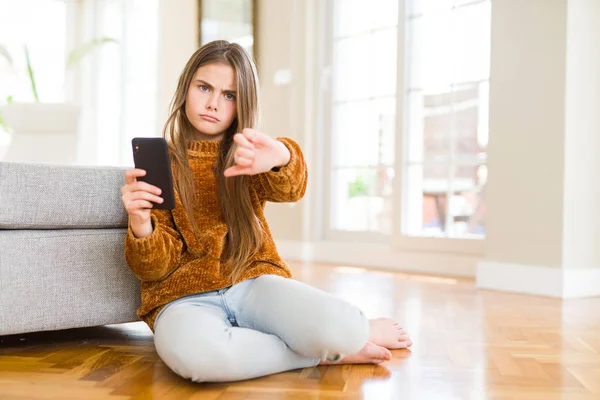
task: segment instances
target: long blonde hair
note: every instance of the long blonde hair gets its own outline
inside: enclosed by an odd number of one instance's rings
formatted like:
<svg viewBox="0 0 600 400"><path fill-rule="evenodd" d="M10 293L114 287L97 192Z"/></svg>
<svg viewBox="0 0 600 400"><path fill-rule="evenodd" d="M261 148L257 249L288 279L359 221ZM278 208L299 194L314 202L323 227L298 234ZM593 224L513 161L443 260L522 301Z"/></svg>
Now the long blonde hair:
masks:
<svg viewBox="0 0 600 400"><path fill-rule="evenodd" d="M194 130L185 113L185 105L188 89L198 68L211 63L219 63L231 66L235 72L237 85L236 92L237 115L223 136L215 168L221 213L228 227L228 231L221 262L231 270L230 277L233 282L242 275L250 261L262 244L263 228L253 209L249 187L249 176L240 176L225 178L223 171L234 164L234 154L236 147L232 136L246 128L256 129L258 122L258 80L255 66L245 50L237 44L219 40L204 45L191 56L180 76L176 91L171 103L170 113L163 130L163 136L169 141L175 169L174 177L175 185L186 213L195 232L200 232L193 215L193 206L196 200L193 176L187 157L189 144L193 137Z"/></svg>

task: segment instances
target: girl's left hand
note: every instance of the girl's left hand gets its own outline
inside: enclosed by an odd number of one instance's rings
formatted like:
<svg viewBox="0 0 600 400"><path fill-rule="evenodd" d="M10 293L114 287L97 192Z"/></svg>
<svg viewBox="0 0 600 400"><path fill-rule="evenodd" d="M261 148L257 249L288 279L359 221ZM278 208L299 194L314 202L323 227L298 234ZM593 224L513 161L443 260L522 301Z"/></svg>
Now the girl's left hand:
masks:
<svg viewBox="0 0 600 400"><path fill-rule="evenodd" d="M290 152L282 142L278 141L259 131L246 128L240 133L235 134L233 141L239 145L234 155L235 165L227 169L224 173L226 177L242 175L254 175L270 171L275 167L280 167L286 165L290 159Z"/></svg>

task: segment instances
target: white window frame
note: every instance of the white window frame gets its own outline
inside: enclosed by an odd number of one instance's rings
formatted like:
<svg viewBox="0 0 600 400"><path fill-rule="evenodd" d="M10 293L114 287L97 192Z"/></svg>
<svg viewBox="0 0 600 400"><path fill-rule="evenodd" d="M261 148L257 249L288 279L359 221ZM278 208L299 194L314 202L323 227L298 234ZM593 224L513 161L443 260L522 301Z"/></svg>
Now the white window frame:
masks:
<svg viewBox="0 0 600 400"><path fill-rule="evenodd" d="M318 136L324 139L322 141L324 152L322 189L324 194L323 213L323 239L331 241L351 242L356 241L385 244L389 243L391 235L377 232L367 231L349 231L332 229L331 225L332 211L331 213L332 201L332 174L333 170L332 157L333 141L332 143L333 111L333 92L331 86L331 75L333 60L333 37L334 1L318 2L319 12L327 16L324 20L325 28L321 31L325 32L325 36L319 45L325 46L321 52L323 59L323 63L326 67L322 74L324 85L321 85L320 90L319 97L323 99L323 121L320 123L323 134Z"/></svg>
<svg viewBox="0 0 600 400"><path fill-rule="evenodd" d="M322 83L318 89L318 95L323 101L318 103L323 107L318 129L321 133L324 158L321 190L323 190L322 214L323 218L322 236L325 241L353 242L389 244L393 249L406 252L421 252L446 253L481 257L484 253L485 237L460 238L444 237L433 237L409 235L405 233L403 217L406 213L407 203L407 167L405 149L406 118L407 82L407 67L405 51L408 39L406 19L406 0L398 0L397 80L396 97L396 130L393 191L392 234L362 231L354 232L331 229L332 190L332 126L333 94L331 88L331 69L333 53L333 1L318 2L319 12L327 16L323 18L324 28L324 36L320 42L321 50L316 65L320 73Z"/></svg>

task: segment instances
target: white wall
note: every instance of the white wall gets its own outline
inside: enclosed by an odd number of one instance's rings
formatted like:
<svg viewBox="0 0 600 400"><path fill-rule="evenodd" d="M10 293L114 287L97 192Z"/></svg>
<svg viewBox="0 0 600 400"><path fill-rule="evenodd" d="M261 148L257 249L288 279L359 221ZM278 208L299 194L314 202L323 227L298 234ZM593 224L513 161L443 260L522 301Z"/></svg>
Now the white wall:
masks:
<svg viewBox="0 0 600 400"><path fill-rule="evenodd" d="M600 72L600 3L596 0L570 0L568 13L566 97L565 150L563 256L562 264L566 268L600 268L600 183L599 179L600 165Z"/></svg>
<svg viewBox="0 0 600 400"><path fill-rule="evenodd" d="M306 15L310 1L298 0L261 0L258 17L259 24L257 36L258 48L258 67L261 97L261 129L271 137L286 136L298 141L304 150L307 143L306 128L310 122L304 114L311 111L305 109L305 87L308 83L305 50L310 34L305 30ZM266 215L274 235L281 240L302 240L306 224L303 219L308 196L296 204L268 204ZM314 173L313 164L307 161L309 165L309 180L314 183ZM310 152L305 151L306 156L310 157ZM280 77L290 77L288 81Z"/></svg>
<svg viewBox="0 0 600 400"><path fill-rule="evenodd" d="M157 106L158 118L157 132L160 133L168 116L169 105L176 88L179 76L189 58L198 47L198 41L197 0L160 0L159 11L160 25L158 67L159 82L158 89L158 102Z"/></svg>
<svg viewBox="0 0 600 400"><path fill-rule="evenodd" d="M566 32L566 0L530 0L526 1L496 0L492 8L492 33L490 87L490 134L488 158L489 178L487 190L486 241L486 258L496 261L560 267L562 259L562 231L565 104Z"/></svg>
<svg viewBox="0 0 600 400"><path fill-rule="evenodd" d="M494 2L492 25L492 52L490 93L489 208L487 219L486 259L500 262L549 267L582 268L600 268L600 232L596 223L600 218L600 187L596 175L600 168L597 151L600 146L600 119L597 112L600 101L600 49L596 43L600 33L600 4L593 0L533 0L519 4L506 0Z"/></svg>
<svg viewBox="0 0 600 400"><path fill-rule="evenodd" d="M600 34L600 4L594 0L535 0L520 2L496 0L493 7L492 79L490 89L490 159L488 229L485 258L478 266L477 279L479 287L566 298L600 296L600 231L598 227L600 191L598 149L600 145L600 119L597 112L600 101L600 47L596 44Z"/></svg>

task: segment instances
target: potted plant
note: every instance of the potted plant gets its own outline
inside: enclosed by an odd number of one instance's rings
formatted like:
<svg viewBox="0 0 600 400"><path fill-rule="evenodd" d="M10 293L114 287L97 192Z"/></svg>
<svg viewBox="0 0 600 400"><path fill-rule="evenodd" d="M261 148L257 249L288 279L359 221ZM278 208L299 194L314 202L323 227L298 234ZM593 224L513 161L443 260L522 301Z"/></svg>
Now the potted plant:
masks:
<svg viewBox="0 0 600 400"><path fill-rule="evenodd" d="M40 101L34 70L26 46L24 50L29 82L33 96L35 102L16 102L10 95L0 106L0 125L11 137L4 161L25 161L70 163L75 162L80 109L78 105L69 103L45 103ZM113 38L97 38L76 48L68 55L67 68L72 68L83 58L98 47L108 43L118 43ZM12 58L4 46L0 46L0 55L12 66Z"/></svg>

